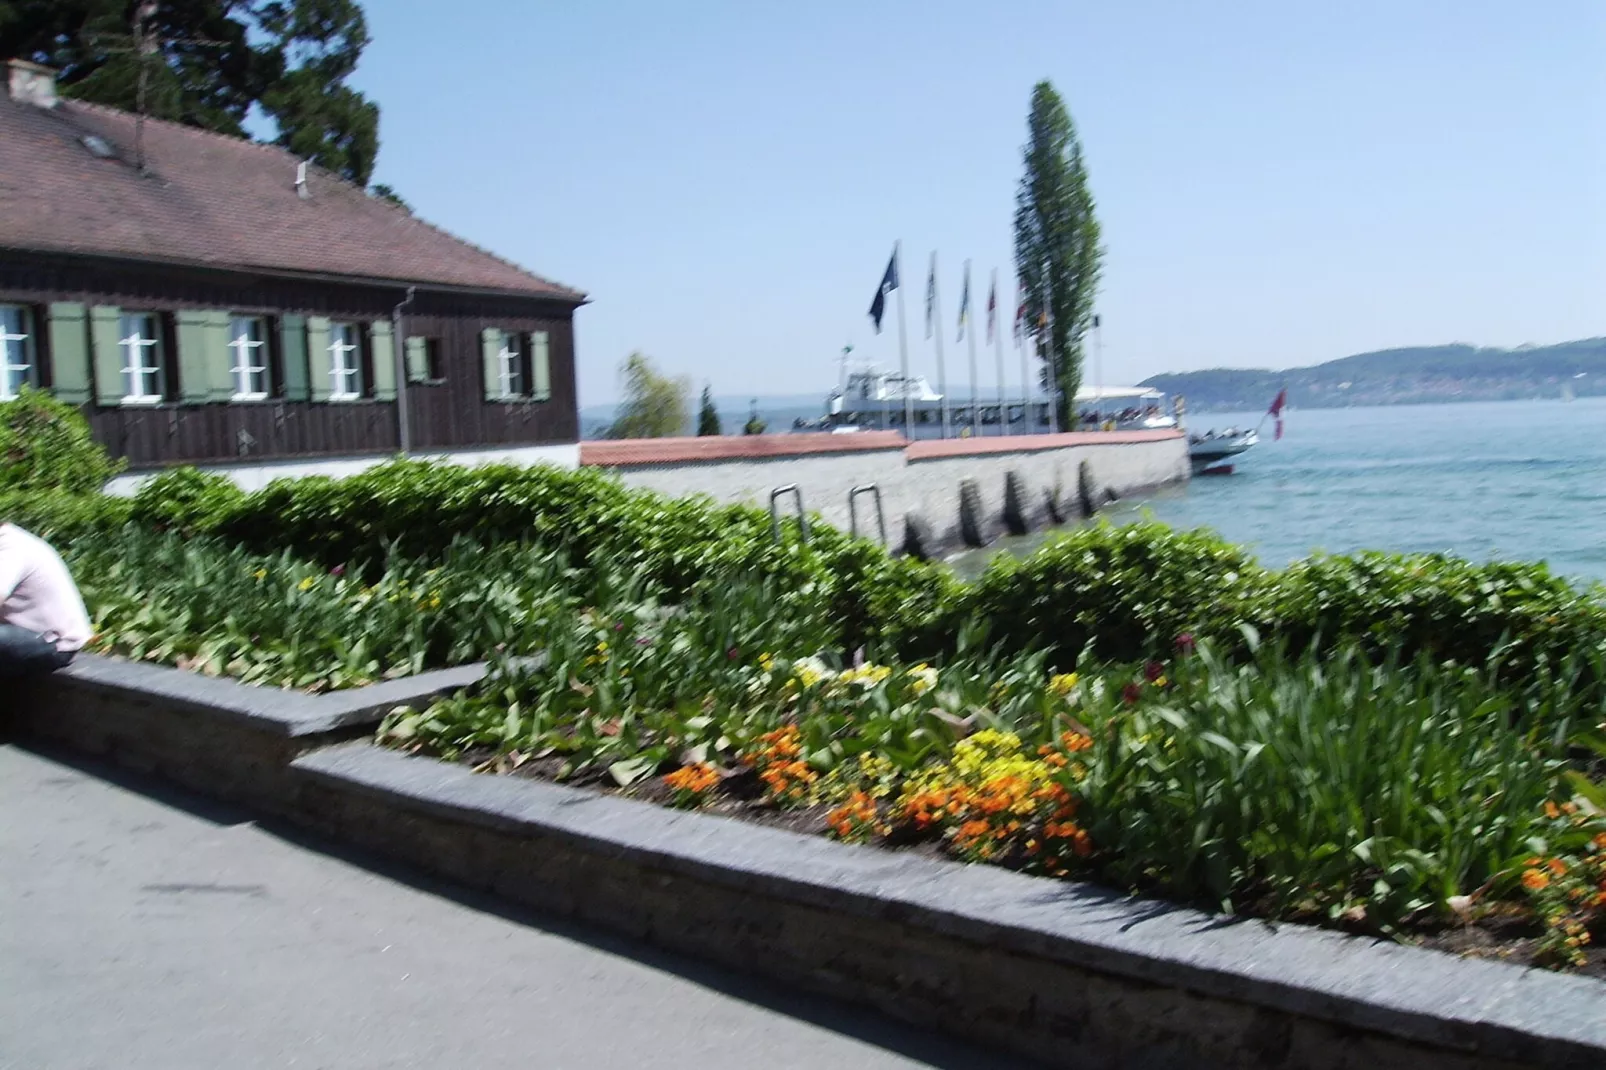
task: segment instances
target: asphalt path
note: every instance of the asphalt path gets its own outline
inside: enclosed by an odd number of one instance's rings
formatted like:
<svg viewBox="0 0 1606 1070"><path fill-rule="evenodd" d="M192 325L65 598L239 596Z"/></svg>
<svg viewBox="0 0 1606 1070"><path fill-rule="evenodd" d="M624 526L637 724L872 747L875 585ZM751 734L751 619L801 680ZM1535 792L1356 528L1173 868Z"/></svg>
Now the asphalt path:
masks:
<svg viewBox="0 0 1606 1070"><path fill-rule="evenodd" d="M144 779L65 755L0 744L0 1067L17 1070L201 1070L263 1068L527 1070L873 1068L978 1068L1022 1065L909 1027L845 1002L808 996L514 907Z"/></svg>

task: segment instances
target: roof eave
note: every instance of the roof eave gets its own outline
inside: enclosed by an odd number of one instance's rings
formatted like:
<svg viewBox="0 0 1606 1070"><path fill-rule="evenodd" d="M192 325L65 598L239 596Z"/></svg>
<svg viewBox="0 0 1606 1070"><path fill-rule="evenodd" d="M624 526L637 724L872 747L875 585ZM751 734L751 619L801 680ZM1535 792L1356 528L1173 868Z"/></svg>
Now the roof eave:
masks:
<svg viewBox="0 0 1606 1070"><path fill-rule="evenodd" d="M590 303L589 295L578 291L522 289L477 286L425 279L389 278L307 271L271 266L227 263L155 256L144 256L73 249L0 245L2 252L98 260L132 264L160 264L166 266L316 282L336 282L341 284L403 290L409 287L444 293L550 301L577 308Z"/></svg>

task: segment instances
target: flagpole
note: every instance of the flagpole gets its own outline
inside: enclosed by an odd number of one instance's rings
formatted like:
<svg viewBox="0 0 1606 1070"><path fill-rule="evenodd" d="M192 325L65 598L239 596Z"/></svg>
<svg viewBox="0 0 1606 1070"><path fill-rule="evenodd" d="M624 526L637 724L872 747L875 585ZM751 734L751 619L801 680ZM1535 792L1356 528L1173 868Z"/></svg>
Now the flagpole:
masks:
<svg viewBox="0 0 1606 1070"><path fill-rule="evenodd" d="M1030 388L1029 363L1026 340L1027 334L1024 318L1025 312L1025 293L1018 280L1017 301L1017 316L1019 329L1016 336L1016 340L1021 356L1023 412L1023 433L1030 433Z"/></svg>
<svg viewBox="0 0 1606 1070"><path fill-rule="evenodd" d="M970 415L970 429L973 436L978 432L977 394L978 386L977 359L974 324L969 322L970 308L970 266L971 262L968 258L965 262L965 279L963 320L969 343L970 401L969 411Z"/></svg>
<svg viewBox="0 0 1606 1070"><path fill-rule="evenodd" d="M1007 434L1007 424L1005 404L1005 366L997 304L997 268L992 273L991 300L992 304L991 321L996 354L997 372L997 396L999 411L1000 436Z"/></svg>
<svg viewBox="0 0 1606 1070"><path fill-rule="evenodd" d="M1102 389L1104 384L1102 369L1102 349L1101 318L1096 313L1093 317L1094 356L1096 388L1099 398L1098 404L1102 405L1103 399Z"/></svg>
<svg viewBox="0 0 1606 1070"><path fill-rule="evenodd" d="M903 379L903 386L905 421L904 430L906 438L913 441L913 405L908 389L909 364L907 351L905 313L902 282L903 276L901 265L901 240L895 241L894 254L898 284L896 288L898 305L900 368Z"/></svg>
<svg viewBox="0 0 1606 1070"><path fill-rule="evenodd" d="M936 280L937 272L937 253L933 251L929 281L931 294L932 314L932 332L935 342L938 379L938 389L941 396L941 437L945 439L949 437L950 427L950 407L946 379L942 335L940 303L940 289Z"/></svg>
<svg viewBox="0 0 1606 1070"><path fill-rule="evenodd" d="M1031 394L1029 374L1029 360L1026 341L1026 334L1024 330L1017 342L1021 352L1021 361L1023 397L1023 433L1031 433L1030 412L1030 402Z"/></svg>

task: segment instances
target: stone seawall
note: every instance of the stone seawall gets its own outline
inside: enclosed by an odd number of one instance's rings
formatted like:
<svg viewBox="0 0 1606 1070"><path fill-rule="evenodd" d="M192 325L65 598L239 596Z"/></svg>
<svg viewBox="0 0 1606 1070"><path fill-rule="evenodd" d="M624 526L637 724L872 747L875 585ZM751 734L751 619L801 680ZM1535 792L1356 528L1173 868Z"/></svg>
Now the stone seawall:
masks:
<svg viewBox="0 0 1606 1070"><path fill-rule="evenodd" d="M982 545L1007 532L1019 533L1078 518L1105 501L1189 478L1186 438L1174 431L1076 432L1072 433L909 442L896 432L582 442L580 464L611 469L628 485L674 495L703 494L722 502L768 505L774 489L796 485L807 509L842 531L854 526L848 497L854 488L873 486L879 491L889 544L931 553L967 545ZM872 494L858 496L857 527L862 534L879 536Z"/></svg>

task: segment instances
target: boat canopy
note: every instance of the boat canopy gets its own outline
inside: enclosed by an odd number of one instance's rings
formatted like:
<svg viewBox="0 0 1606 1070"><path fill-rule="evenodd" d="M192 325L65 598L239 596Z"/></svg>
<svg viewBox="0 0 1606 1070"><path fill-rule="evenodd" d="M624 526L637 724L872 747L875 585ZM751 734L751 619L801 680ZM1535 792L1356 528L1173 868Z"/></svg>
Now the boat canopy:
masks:
<svg viewBox="0 0 1606 1070"><path fill-rule="evenodd" d="M1084 386L1076 392L1076 403L1083 403L1110 400L1139 400L1155 402L1162 402L1166 399L1164 393L1154 388L1118 386L1088 387Z"/></svg>

